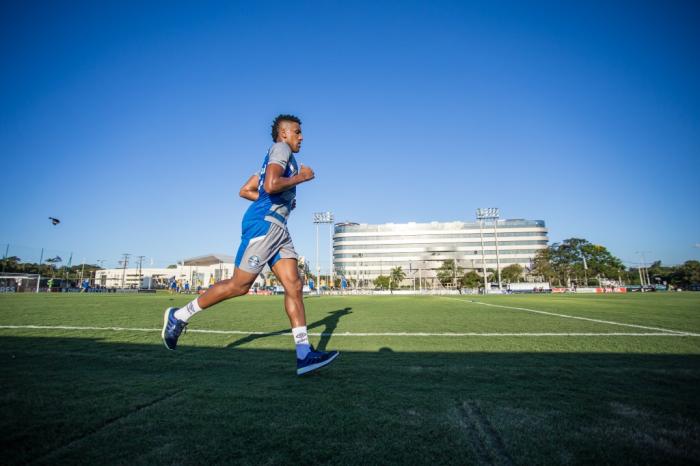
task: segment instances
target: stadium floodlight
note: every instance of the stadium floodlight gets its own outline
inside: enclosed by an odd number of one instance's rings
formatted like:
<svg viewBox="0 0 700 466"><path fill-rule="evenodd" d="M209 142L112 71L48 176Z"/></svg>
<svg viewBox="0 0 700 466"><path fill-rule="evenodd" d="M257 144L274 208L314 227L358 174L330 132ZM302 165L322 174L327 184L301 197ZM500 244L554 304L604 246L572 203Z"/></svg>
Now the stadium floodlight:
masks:
<svg viewBox="0 0 700 466"><path fill-rule="evenodd" d="M494 226L494 240L496 255L496 263L498 283L499 290L501 290L502 286L500 262L497 227L499 216L499 208L493 207L487 208L478 208L476 211L476 217L479 221L480 227L481 242L482 250L482 262L484 273L484 278L485 294L486 292L487 283L484 246L483 233L483 224L484 220L493 220Z"/></svg>
<svg viewBox="0 0 700 466"><path fill-rule="evenodd" d="M642 262L638 269L640 274L640 282L642 287L651 285L647 267L646 264L646 254L650 254L652 251L635 251L636 254L640 255Z"/></svg>
<svg viewBox="0 0 700 466"><path fill-rule="evenodd" d="M333 213L329 211L324 212L317 212L313 214L313 222L316 226L316 257L317 279L318 283L316 283L317 295L320 295L320 274L319 251L319 224L329 224L330 244L330 248L329 255L330 259L329 266L329 283L332 283L333 265L332 255L333 255L332 241L333 237L332 233L332 229L334 218Z"/></svg>
<svg viewBox="0 0 700 466"><path fill-rule="evenodd" d="M125 287L126 268L127 268L129 258L131 254L127 253L122 253L123 258L121 262L119 263L123 265L123 270L121 282L121 288L124 289Z"/></svg>
<svg viewBox="0 0 700 466"><path fill-rule="evenodd" d="M42 246L41 251L41 253L39 263L39 267L38 271L39 271L37 282L36 291L36 293L39 293L40 289L41 275L41 266L43 262L44 249Z"/></svg>

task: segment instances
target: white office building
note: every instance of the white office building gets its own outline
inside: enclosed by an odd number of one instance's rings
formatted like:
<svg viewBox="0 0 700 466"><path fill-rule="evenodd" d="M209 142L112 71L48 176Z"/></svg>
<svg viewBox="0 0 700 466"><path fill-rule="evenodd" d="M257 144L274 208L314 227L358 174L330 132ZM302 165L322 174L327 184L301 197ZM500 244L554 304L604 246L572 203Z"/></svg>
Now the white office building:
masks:
<svg viewBox="0 0 700 466"><path fill-rule="evenodd" d="M531 262L538 250L546 248L548 243L547 230L543 220L503 219L469 223L462 222L386 224L372 225L347 222L336 224L333 239L333 251L335 274L357 282L360 287L372 286L372 282L378 275L389 275L391 269L400 266L405 273L407 282L421 278L427 287L436 286L436 272L446 259L456 260L457 265L467 271L473 270L482 273L485 268L495 270L514 264L519 264L527 270L531 268Z"/></svg>

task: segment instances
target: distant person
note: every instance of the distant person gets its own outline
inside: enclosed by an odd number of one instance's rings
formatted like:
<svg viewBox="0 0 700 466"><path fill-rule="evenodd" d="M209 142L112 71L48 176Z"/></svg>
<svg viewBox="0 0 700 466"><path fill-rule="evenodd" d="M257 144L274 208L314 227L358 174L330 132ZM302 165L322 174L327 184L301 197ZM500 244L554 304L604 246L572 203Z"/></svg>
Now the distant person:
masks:
<svg viewBox="0 0 700 466"><path fill-rule="evenodd" d="M185 294L190 294L190 286L189 281L185 281L184 288Z"/></svg>
<svg viewBox="0 0 700 466"><path fill-rule="evenodd" d="M285 309L289 319L296 348L297 364L297 374L302 375L324 367L336 359L339 354L336 350L331 352L316 351L310 343L308 337L301 281L299 276L297 256L287 226L287 219L293 207L297 186L314 178L314 171L307 166L299 166L294 155L299 152L303 138L300 119L292 115L278 115L272 125L272 138L274 142L263 161L261 170L250 177L239 192L240 196L253 202L244 215L242 223L242 240L236 256L233 278L218 282L203 294L183 308L169 308L165 311L162 335L166 348L175 350L180 335L193 315L224 300L246 294L267 263L281 282L285 293Z"/></svg>
<svg viewBox="0 0 700 466"><path fill-rule="evenodd" d="M169 286L169 290L170 294L172 294L176 292L177 286L176 280L172 279L170 282Z"/></svg>

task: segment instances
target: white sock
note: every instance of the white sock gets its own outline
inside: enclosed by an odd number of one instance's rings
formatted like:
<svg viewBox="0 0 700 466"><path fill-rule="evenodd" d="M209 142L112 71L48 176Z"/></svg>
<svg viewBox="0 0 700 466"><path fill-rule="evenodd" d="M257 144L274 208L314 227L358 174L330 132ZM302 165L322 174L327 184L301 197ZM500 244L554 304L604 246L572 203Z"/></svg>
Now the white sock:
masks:
<svg viewBox="0 0 700 466"><path fill-rule="evenodd" d="M195 314L203 310L199 305L196 298L185 306L176 310L174 314L175 318L183 321L188 322L191 317Z"/></svg>
<svg viewBox="0 0 700 466"><path fill-rule="evenodd" d="M295 341L297 358L303 360L308 354L312 350L308 339L307 328L306 326L301 326L299 327L292 328L292 333Z"/></svg>

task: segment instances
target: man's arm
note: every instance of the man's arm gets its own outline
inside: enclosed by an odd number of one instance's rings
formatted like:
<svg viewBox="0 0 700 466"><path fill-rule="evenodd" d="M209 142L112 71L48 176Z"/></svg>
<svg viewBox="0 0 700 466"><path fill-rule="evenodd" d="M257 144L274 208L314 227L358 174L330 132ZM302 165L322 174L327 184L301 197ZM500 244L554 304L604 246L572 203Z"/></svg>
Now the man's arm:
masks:
<svg viewBox="0 0 700 466"><path fill-rule="evenodd" d="M259 195L258 188L259 179L259 175L253 174L240 189L239 194L242 198L252 201L256 201Z"/></svg>
<svg viewBox="0 0 700 466"><path fill-rule="evenodd" d="M299 184L312 180L316 176L310 167L303 165L301 167L298 174L291 177L283 177L284 169L281 165L274 163L269 163L266 169L264 187L265 191L270 194L275 194L289 189Z"/></svg>

